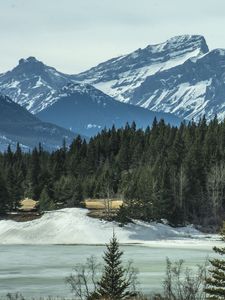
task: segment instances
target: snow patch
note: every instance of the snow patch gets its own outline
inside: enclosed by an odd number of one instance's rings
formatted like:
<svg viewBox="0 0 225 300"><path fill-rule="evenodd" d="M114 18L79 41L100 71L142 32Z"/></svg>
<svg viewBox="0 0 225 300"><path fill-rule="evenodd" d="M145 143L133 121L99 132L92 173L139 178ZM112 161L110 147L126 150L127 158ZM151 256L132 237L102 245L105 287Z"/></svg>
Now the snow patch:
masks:
<svg viewBox="0 0 225 300"><path fill-rule="evenodd" d="M167 60L163 62L158 61L152 62L148 65L140 68L132 69L132 68L128 71L120 73L118 80L102 81L95 83L97 80L97 78L87 81L87 83L93 84L96 88L109 95L117 100L125 103L129 102L130 96L135 89L141 85L148 76L151 76L159 72L170 69L182 64L189 59L197 57L200 55L199 49L195 49L194 51L188 52L183 51L169 56ZM136 56L138 54L134 52Z"/></svg>
<svg viewBox="0 0 225 300"><path fill-rule="evenodd" d="M0 221L0 244L103 244L108 242L112 235L114 229L121 243L139 243L146 244L156 241L164 240L173 242L174 240L191 241L207 240L207 236L198 231L191 226L179 228L174 228L164 224L153 223L149 223L138 221L134 221L134 224L129 224L123 227L119 227L117 223L113 222L108 222L88 217L87 214L88 210L76 208L70 208L49 212L47 212L39 219L27 222L22 222L18 223L13 221L7 220Z"/></svg>
<svg viewBox="0 0 225 300"><path fill-rule="evenodd" d="M177 114L183 111L183 114L188 113L188 116L180 115L189 119L195 118L202 115L206 113L205 109L209 100L205 98L207 87L211 85L211 80L204 80L206 81L201 81L193 85L187 83L183 83L177 86L177 88L172 90L168 89L161 90L157 90L148 98L142 100L137 104L145 108L156 111L160 111Z"/></svg>
<svg viewBox="0 0 225 300"><path fill-rule="evenodd" d="M94 124L88 124L87 127L87 129L97 128L99 129L102 127L100 125Z"/></svg>

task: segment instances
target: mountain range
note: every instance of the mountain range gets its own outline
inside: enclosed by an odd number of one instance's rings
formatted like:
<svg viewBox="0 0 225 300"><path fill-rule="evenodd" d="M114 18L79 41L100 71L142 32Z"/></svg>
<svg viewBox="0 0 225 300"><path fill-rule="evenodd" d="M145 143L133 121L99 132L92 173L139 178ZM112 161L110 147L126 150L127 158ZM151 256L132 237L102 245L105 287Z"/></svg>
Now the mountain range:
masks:
<svg viewBox="0 0 225 300"><path fill-rule="evenodd" d="M55 69L44 64L33 57L20 60L18 65L12 70L0 75L0 92L6 95L33 114L37 115L41 120L53 123L79 133L86 136L91 136L106 128L110 128L113 124L117 127L123 126L128 122L130 123L135 121L138 127L145 128L152 123L155 116L158 119L164 119L166 123L174 125L179 125L181 121L179 118L171 114L160 112L155 112L136 106L117 101L103 92L87 83L77 82L74 75L69 75L59 72Z"/></svg>
<svg viewBox="0 0 225 300"><path fill-rule="evenodd" d="M66 74L46 65L34 57L20 60L18 65L10 71L0 74L0 93L8 96L15 102L43 121L50 122L71 130L66 133L73 131L89 136L94 135L105 127L110 127L114 124L117 128L128 122L135 121L139 127L144 128L152 123L153 117L164 118L166 122L175 125L179 125L180 121L184 119L189 120L193 119L197 120L203 115L210 119L217 115L219 119L223 119L225 115L225 49L210 50L203 36L197 35L184 35L174 37L163 43L148 46L142 49L138 49L131 53L111 59L79 74Z"/></svg>

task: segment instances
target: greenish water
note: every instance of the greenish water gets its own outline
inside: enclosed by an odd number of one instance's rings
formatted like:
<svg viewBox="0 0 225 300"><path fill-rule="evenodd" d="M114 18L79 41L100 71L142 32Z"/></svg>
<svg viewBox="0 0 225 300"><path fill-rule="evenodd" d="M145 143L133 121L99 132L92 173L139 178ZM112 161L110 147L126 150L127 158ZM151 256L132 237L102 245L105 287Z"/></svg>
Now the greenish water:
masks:
<svg viewBox="0 0 225 300"><path fill-rule="evenodd" d="M0 297L8 293L12 293L19 292L26 296L30 296L35 297L53 295L71 297L70 289L65 283L65 277L70 274L75 264L84 262L91 254L101 259L105 246L93 246L81 245L77 246L63 245L43 245L37 246L25 245L0 245ZM212 256L212 243L190 245L186 242L183 246L182 241L173 241L169 244L155 243L143 246L139 245L122 246L124 253L124 260L133 260L134 264L139 270L140 289L145 293L160 290L165 270L165 262L167 256L172 260L184 259L188 266L193 267L204 262L207 256Z"/></svg>

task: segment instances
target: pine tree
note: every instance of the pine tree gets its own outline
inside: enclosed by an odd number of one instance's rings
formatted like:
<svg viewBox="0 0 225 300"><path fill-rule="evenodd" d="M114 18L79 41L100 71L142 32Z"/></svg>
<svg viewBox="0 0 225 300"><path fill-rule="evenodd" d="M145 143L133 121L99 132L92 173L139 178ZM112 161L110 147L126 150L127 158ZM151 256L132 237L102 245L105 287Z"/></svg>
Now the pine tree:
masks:
<svg viewBox="0 0 225 300"><path fill-rule="evenodd" d="M220 300L225 299L225 257L224 259L225 253L225 247L222 248L214 247L214 251L219 254L224 258L220 258L222 259L217 258L210 260L212 267L209 271L211 275L212 276L206 279L206 283L207 289L206 287L205 292L209 295L206 299L216 300ZM221 233L222 239L225 243L225 222Z"/></svg>
<svg viewBox="0 0 225 300"><path fill-rule="evenodd" d="M0 173L0 214L4 214L5 213L7 209L8 193L7 189L6 188L6 184L3 178L2 177Z"/></svg>
<svg viewBox="0 0 225 300"><path fill-rule="evenodd" d="M13 168L9 168L8 173L6 177L6 182L9 198L9 209L12 210L16 209L19 203L18 202L18 194L16 180L15 175L12 169Z"/></svg>
<svg viewBox="0 0 225 300"><path fill-rule="evenodd" d="M78 181L74 183L73 190L74 190L72 198L72 202L74 206L79 206L83 200L83 192L82 187L79 181Z"/></svg>
<svg viewBox="0 0 225 300"><path fill-rule="evenodd" d="M71 203L71 199L73 198L74 188L73 186L74 184L72 177L65 176L61 176L60 180L55 183L54 188L54 195L55 193L54 199L58 199L56 200L64 205L68 205L66 204Z"/></svg>
<svg viewBox="0 0 225 300"><path fill-rule="evenodd" d="M39 154L37 148L34 148L30 157L30 164L28 168L27 181L27 185L28 187L26 191L26 195L30 198L36 200L40 197L41 189L39 183L39 179L41 172Z"/></svg>
<svg viewBox="0 0 225 300"><path fill-rule="evenodd" d="M113 236L111 240L103 257L105 264L103 274L101 279L98 284L98 288L96 294L96 298L94 297L93 299L103 299L114 300L127 299L131 296L129 290L130 282L126 279L125 274L125 270L122 265L121 258L123 252L119 248L119 244L115 234L113 232Z"/></svg>
<svg viewBox="0 0 225 300"><path fill-rule="evenodd" d="M39 209L41 212L44 211L53 210L55 207L53 200L50 198L48 188L49 187L45 186L41 193L39 201Z"/></svg>

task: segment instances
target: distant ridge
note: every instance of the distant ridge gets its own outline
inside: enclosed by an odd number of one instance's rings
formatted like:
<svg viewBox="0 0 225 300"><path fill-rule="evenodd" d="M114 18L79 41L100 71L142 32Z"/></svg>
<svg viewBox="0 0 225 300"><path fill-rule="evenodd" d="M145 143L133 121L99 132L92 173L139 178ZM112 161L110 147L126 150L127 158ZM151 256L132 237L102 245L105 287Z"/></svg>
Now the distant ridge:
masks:
<svg viewBox="0 0 225 300"><path fill-rule="evenodd" d="M131 124L135 120L137 127L145 129L146 127L151 125L155 117L159 120L164 118L165 122L178 127L181 121L182 120L171 114L158 113L132 105L119 102L88 84L75 83L71 83L56 92L47 100L52 104L45 109L39 112L37 115L41 120L50 122L66 128L80 133L87 136L93 136L105 128L111 128L114 124L117 128L124 126L127 122Z"/></svg>
<svg viewBox="0 0 225 300"><path fill-rule="evenodd" d="M63 140L64 138L66 140L67 144L71 143L76 134L58 126L40 121L39 119L17 104L13 102L10 98L6 96L0 95L0 151L5 151L10 144L13 151L15 148L18 141L20 143L23 150L27 151L37 146L41 143L44 149L49 150L55 150L62 146Z"/></svg>

